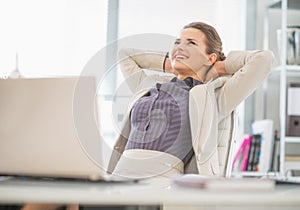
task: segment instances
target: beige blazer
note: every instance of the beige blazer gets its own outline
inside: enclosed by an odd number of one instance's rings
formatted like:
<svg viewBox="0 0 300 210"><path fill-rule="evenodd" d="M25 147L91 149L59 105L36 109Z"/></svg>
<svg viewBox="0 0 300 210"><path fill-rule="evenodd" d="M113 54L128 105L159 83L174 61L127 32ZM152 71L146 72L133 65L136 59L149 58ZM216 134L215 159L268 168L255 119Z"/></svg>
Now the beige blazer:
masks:
<svg viewBox="0 0 300 210"><path fill-rule="evenodd" d="M210 175L220 175L220 171L217 146L217 140L218 136L222 135L218 129L219 123L229 116L234 109L258 87L259 87L270 72L274 57L272 51L231 51L228 55L225 61L225 67L230 76L220 77L205 84L196 86L191 89L189 93L189 113L191 128L192 143L196 159L197 166L199 174ZM153 84L160 82L168 82L172 77L168 73L147 75L143 69L149 69L163 72L163 65L166 53L164 52L149 52L133 49L124 49L120 51L120 66L130 88L135 94L132 105L139 98L149 91ZM114 147L108 168L108 173L112 173L118 161L124 150L130 131L130 107L128 113L125 118L123 127Z"/></svg>

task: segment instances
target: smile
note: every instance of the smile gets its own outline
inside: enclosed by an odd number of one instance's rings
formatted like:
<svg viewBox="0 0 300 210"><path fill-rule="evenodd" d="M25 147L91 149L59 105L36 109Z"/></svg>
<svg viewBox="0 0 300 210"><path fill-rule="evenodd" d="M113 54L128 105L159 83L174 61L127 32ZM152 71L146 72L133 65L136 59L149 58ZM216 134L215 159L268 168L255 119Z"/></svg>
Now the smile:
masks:
<svg viewBox="0 0 300 210"><path fill-rule="evenodd" d="M186 59L188 59L188 57L184 55L180 54L179 54L175 56L175 59L181 60Z"/></svg>

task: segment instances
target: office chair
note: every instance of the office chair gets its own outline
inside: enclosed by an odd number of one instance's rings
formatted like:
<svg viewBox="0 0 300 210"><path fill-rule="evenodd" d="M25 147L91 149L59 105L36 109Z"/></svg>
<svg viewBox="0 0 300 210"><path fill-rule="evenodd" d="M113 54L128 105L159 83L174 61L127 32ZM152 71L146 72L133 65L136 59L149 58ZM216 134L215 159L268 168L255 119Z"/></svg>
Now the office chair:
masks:
<svg viewBox="0 0 300 210"><path fill-rule="evenodd" d="M231 175L232 167L234 152L234 147L236 144L236 125L237 120L236 111L234 110L229 116L224 118L223 120L219 122L218 129L218 155L220 171L220 174L228 179ZM184 173L188 174L190 173L194 174L198 174L197 166L196 162L195 155L194 155L187 165L186 163L186 165L184 171Z"/></svg>

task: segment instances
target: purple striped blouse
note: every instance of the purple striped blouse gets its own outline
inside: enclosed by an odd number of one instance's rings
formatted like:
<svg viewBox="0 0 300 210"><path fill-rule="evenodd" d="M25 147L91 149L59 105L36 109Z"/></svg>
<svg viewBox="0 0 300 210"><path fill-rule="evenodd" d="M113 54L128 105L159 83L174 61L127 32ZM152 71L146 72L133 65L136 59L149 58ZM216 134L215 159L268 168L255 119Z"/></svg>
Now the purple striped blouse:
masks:
<svg viewBox="0 0 300 210"><path fill-rule="evenodd" d="M193 155L189 116L189 92L192 87L201 84L201 82L190 77L183 80L180 80L175 77L170 82L161 84L157 83L148 93L148 94L141 98L135 103L131 112L131 129L127 145L125 149L144 149L162 151L173 155L179 158L186 164Z"/></svg>

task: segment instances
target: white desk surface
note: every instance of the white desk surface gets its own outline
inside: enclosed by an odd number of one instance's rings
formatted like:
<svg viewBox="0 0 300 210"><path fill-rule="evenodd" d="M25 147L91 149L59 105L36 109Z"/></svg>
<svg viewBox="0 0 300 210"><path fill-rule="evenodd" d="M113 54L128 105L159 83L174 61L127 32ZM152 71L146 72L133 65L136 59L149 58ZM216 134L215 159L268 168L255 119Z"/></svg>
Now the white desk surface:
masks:
<svg viewBox="0 0 300 210"><path fill-rule="evenodd" d="M168 206L169 205L192 206L222 206L226 205L241 206L257 205L264 206L292 206L296 209L300 209L300 185L296 186L277 186L275 190L267 191L227 191L225 192L171 187L163 189L158 189L152 186L146 184L132 183L106 183L102 182L98 183L74 181L33 180L11 179L0 180L0 203L11 204L31 202L44 203L79 203L83 205L160 205Z"/></svg>

